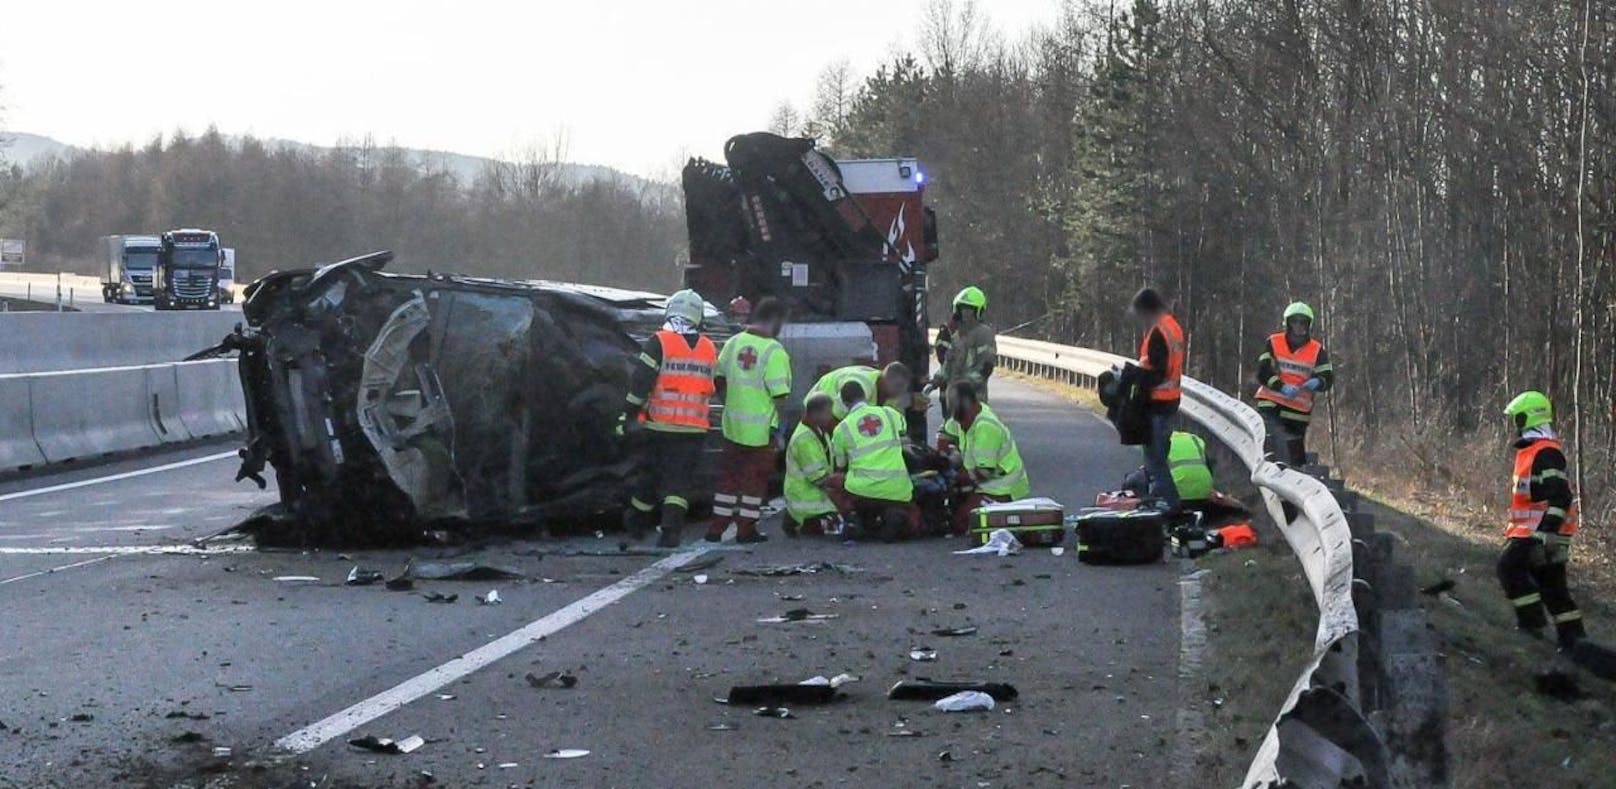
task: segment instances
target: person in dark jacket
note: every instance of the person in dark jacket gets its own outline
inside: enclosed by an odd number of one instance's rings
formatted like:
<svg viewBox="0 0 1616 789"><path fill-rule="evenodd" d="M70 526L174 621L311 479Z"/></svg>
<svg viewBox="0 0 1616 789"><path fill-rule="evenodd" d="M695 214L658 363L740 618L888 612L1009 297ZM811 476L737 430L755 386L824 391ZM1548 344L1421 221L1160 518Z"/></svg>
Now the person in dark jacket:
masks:
<svg viewBox="0 0 1616 789"><path fill-rule="evenodd" d="M1181 394L1181 381L1187 358L1186 334L1157 291L1149 287L1139 290L1132 302L1132 313L1144 328L1137 365L1140 371L1139 385L1147 392L1149 433L1144 446L1145 465L1150 477L1151 504L1166 513L1175 515L1180 510L1181 502L1172 478L1169 455L1173 421L1179 409Z"/></svg>
<svg viewBox="0 0 1616 789"><path fill-rule="evenodd" d="M1284 331L1269 336L1256 367L1257 390L1255 396L1259 412L1263 415L1271 453L1276 461L1295 466L1303 465L1306 455L1305 440L1314 407L1315 395L1333 387L1333 367L1322 343L1312 335L1314 312L1306 303L1296 301L1287 307L1283 315Z"/></svg>

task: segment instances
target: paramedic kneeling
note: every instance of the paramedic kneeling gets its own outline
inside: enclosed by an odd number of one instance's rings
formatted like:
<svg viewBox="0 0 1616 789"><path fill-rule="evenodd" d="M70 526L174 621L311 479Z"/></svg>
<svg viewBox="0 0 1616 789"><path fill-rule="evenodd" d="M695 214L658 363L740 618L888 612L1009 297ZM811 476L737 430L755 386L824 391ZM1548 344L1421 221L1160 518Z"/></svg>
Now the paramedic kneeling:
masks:
<svg viewBox="0 0 1616 789"><path fill-rule="evenodd" d="M980 402L978 390L971 382L963 381L952 385L945 397L951 414L943 432L955 442L948 452L958 471L952 529L954 534L963 535L968 531L971 511L987 502L1005 502L1027 497L1030 491L1030 480L1016 444L1009 430L986 403Z"/></svg>

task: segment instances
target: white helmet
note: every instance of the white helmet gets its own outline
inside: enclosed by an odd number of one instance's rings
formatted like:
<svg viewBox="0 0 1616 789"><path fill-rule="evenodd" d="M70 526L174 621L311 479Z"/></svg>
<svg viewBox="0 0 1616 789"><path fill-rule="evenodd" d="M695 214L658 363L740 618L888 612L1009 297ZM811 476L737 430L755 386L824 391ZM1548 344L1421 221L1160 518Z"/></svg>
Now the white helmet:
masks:
<svg viewBox="0 0 1616 789"><path fill-rule="evenodd" d="M683 319L693 328L699 327L703 319L705 303L701 296L691 289L683 289L671 295L668 299L665 312L668 317L678 317Z"/></svg>

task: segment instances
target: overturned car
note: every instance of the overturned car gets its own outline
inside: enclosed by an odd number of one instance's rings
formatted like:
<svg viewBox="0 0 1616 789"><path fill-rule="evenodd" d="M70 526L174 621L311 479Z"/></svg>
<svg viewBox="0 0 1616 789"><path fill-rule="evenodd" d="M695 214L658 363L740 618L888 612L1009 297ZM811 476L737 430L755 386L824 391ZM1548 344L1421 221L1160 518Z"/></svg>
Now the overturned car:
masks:
<svg viewBox="0 0 1616 789"><path fill-rule="evenodd" d="M237 478L263 481L265 464L272 466L281 501L273 516L259 519L259 539L286 543L375 544L410 540L439 524L534 528L592 523L621 507L632 468L616 435L632 360L663 319L664 299L655 294L574 285L382 272L392 254L379 252L313 269L275 273L250 285L243 308L248 325L225 343L238 351L250 431Z"/></svg>

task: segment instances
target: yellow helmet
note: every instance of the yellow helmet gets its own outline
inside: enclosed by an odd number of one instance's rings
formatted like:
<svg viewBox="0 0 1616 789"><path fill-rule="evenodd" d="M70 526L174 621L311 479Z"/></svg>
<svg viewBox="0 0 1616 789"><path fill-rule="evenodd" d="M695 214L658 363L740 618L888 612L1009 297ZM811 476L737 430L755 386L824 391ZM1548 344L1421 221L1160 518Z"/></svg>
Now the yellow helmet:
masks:
<svg viewBox="0 0 1616 789"><path fill-rule="evenodd" d="M981 289L975 286L970 286L961 290L954 298L953 305L956 309L962 306L974 308L980 311L985 309L987 301L985 294Z"/></svg>

